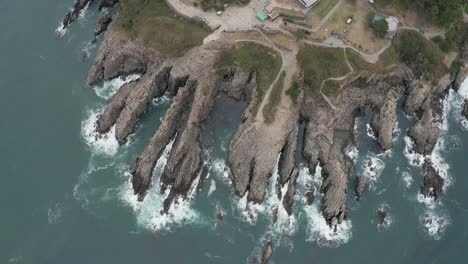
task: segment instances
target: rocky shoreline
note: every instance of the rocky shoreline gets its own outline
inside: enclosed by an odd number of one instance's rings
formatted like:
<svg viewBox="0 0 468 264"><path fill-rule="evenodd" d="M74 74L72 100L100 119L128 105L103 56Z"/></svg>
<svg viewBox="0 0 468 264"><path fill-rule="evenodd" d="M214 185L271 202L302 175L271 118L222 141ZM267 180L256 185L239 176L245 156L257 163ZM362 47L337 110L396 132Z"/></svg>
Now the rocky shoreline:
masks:
<svg viewBox="0 0 468 264"><path fill-rule="evenodd" d="M151 184L155 165L169 143L173 144L167 163L160 177L161 192L168 190L170 194L164 202L164 214L169 211L174 200L179 197L185 198L195 180L205 178L209 167L206 153L209 148L202 143L202 134L216 98L225 97L247 103L241 122L230 143L226 163L235 194L242 198L245 194L250 203L260 203L264 201L270 178L277 165L279 176L277 194L288 214L293 215L298 176L298 152L302 155L312 175L319 164L322 168L323 183L321 190L307 190L305 199L311 204L317 191L323 193L322 214L330 227L338 225L347 219L349 211L347 206L348 188L353 174L354 162L345 151L356 142L354 131L356 118L367 113L372 115L371 124L382 152L392 149L394 134L397 124L397 110L401 107L415 121L407 133L414 143L413 151L424 156L430 155L441 135L442 100L452 86L456 91L468 74L468 47L466 43L460 60L461 66L453 81L448 73L434 83L415 76L410 68L404 65L398 65L385 73L374 73L363 70L344 78L339 94L334 98L334 107L312 87L303 87L297 103L286 109L270 124L263 123L253 111L257 98L257 77L255 71L246 71L236 66L218 67L216 62L222 51L237 45L231 41L216 40L191 49L179 58L170 58L152 49L147 48L137 40L132 40L111 25L111 16L103 14L99 22L94 36L101 34L110 25L88 77L88 83L92 86L100 82L136 74L141 77L122 86L110 100L96 123L96 131L103 134L115 127L115 136L119 144L125 144L153 99L166 95L173 98L171 105L162 123L144 150L135 161L131 171L133 190L139 201L143 200ZM443 194L444 179L427 159L423 166L424 175L420 194L436 199ZM82 9L95 1L76 1L74 9L65 18L62 26L67 27L76 19ZM367 176L358 176L356 184L356 197L361 199L368 183ZM266 246L262 263L271 256L271 242ZM99 7L114 6L118 1L103 1ZM358 87L357 79L365 79L367 87ZM468 118L468 100L462 113ZM380 223L386 216L386 212L379 212ZM287 191L283 194L280 189L287 184ZM299 133L301 123L304 128L304 134ZM299 142L304 142L299 150Z"/></svg>

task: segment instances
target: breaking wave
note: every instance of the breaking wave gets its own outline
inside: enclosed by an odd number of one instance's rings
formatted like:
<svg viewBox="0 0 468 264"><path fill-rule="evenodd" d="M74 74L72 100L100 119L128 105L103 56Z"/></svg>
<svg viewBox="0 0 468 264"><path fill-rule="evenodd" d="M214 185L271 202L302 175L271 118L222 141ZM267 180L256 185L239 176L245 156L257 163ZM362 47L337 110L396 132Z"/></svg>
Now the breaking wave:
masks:
<svg viewBox="0 0 468 264"><path fill-rule="evenodd" d="M83 121L82 124L81 134L85 142L91 149L93 153L102 154L110 156L114 156L117 152L119 147L119 144L115 136L115 124L106 134L101 134L96 131L96 122L98 119L99 115L102 110L90 110L87 114L88 118Z"/></svg>
<svg viewBox="0 0 468 264"><path fill-rule="evenodd" d="M207 194L209 198L210 195L211 197L212 192L213 194L215 190L216 192L216 184L215 180L212 179L210 183L210 186Z"/></svg>
<svg viewBox="0 0 468 264"><path fill-rule="evenodd" d="M375 155L369 155L366 157L362 176L369 178L369 187L374 190L375 190L377 182L385 167L385 162L380 158L384 153L383 154Z"/></svg>
<svg viewBox="0 0 468 264"><path fill-rule="evenodd" d="M323 216L320 209L321 205L322 195L319 191L322 184L322 180L321 171L322 169L319 164L313 177L306 166L301 168L298 182L303 190L309 185L313 185L316 191L316 196L314 202L310 205L306 205L305 201L301 201L304 203L303 207L307 220L307 241L316 242L319 246L328 247L337 247L349 241L352 236L352 225L350 220L346 220L339 224L334 228L330 227Z"/></svg>
<svg viewBox="0 0 468 264"><path fill-rule="evenodd" d="M136 217L138 225L153 232L158 232L163 233L171 231L173 227L178 227L195 223L200 218L200 214L192 207L192 201L198 180L193 181L191 189L186 199L181 198L177 198L173 203L167 214L162 213L164 208L163 202L169 195L170 187L163 193L160 192L160 183L159 176L162 172L165 166L174 142L173 139L166 147L163 154L157 162L154 171L153 183L148 191L147 195L143 201L138 201L138 197L134 194L131 181L131 176L129 172L125 172L125 175L128 179L122 188L120 197L125 203L131 207Z"/></svg>
<svg viewBox="0 0 468 264"><path fill-rule="evenodd" d="M401 176L405 186L407 190L411 188L412 185L414 180L412 176L409 172L405 171L401 173Z"/></svg>
<svg viewBox="0 0 468 264"><path fill-rule="evenodd" d="M134 74L124 77L120 77L113 79L112 80L103 82L102 84L94 87L94 90L97 96L103 99L108 100L125 84L130 82L135 81L141 78L141 74Z"/></svg>

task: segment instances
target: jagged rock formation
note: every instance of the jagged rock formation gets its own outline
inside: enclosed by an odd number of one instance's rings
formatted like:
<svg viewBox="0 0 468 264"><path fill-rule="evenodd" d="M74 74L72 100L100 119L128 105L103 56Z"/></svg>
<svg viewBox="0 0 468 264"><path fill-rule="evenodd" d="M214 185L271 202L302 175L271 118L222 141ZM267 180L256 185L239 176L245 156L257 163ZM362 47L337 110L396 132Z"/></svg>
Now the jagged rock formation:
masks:
<svg viewBox="0 0 468 264"><path fill-rule="evenodd" d="M261 263L264 264L268 264L270 263L270 259L272 254L272 243L271 241L267 241L265 244L264 250L263 252L262 259Z"/></svg>
<svg viewBox="0 0 468 264"><path fill-rule="evenodd" d="M396 126L397 120L396 111L398 100L400 96L398 89L390 89L387 93L384 105L380 108L374 116L372 123L374 128L377 133L377 138L381 146L384 151L389 149L392 147L393 139L393 132Z"/></svg>
<svg viewBox="0 0 468 264"><path fill-rule="evenodd" d="M78 18L82 10L88 6L90 4L94 2L94 0L76 0L72 10L68 13L66 15L64 19L62 24L64 29L66 28Z"/></svg>
<svg viewBox="0 0 468 264"><path fill-rule="evenodd" d="M464 102L464 106L462 114L464 115L467 120L468 118L468 100L465 100Z"/></svg>
<svg viewBox="0 0 468 264"><path fill-rule="evenodd" d="M142 200L149 186L154 167L162 152L171 139L175 139L168 161L161 176L162 187L171 186L169 198L165 203L165 210L168 210L173 199L179 195L185 196L189 190L192 182L204 169L203 147L201 140L201 134L204 122L209 115L215 100L218 96L227 96L239 100L250 98L251 92L255 90L256 80L254 74L244 72L238 68L225 68L218 71L213 68L219 51L225 44L213 44L199 47L192 50L182 58L167 61L166 64L171 65L168 84L175 83L183 83L174 80L185 80L185 86L180 88L171 107L168 111L164 121L142 154L138 158L132 170L134 191ZM199 69L207 69L200 72Z"/></svg>
<svg viewBox="0 0 468 264"><path fill-rule="evenodd" d="M436 125L431 108L424 112L422 118L416 122L416 124L410 129L409 134L415 143L415 147L414 150L418 153L426 155L431 153L435 146L441 134L441 129Z"/></svg>
<svg viewBox="0 0 468 264"><path fill-rule="evenodd" d="M395 106L398 98L399 82L394 85L385 81L388 77L400 80L406 79L408 74L406 69L400 68L394 73L383 75L372 74L365 72L350 79L344 86L336 101L335 108L331 106L313 91L313 88L304 88L307 92L305 97L301 114L307 123L305 132L303 153L310 170L314 170L319 162L322 166L322 174L323 178L322 189L323 195L322 212L328 223L333 225L341 222L346 218L348 210L346 205L348 181L352 173L354 163L345 153L346 148L354 142L354 119L370 106L378 113L374 119L374 124L383 147L388 147L392 142L392 133L396 123L388 124L384 122L395 122L396 118ZM352 82L358 78L366 78L369 85L366 89L354 87Z"/></svg>
<svg viewBox="0 0 468 264"><path fill-rule="evenodd" d="M369 179L367 176L361 175L362 176L358 176L356 180L355 192L357 200L360 200L362 197L363 192L364 192L368 185Z"/></svg>
<svg viewBox="0 0 468 264"><path fill-rule="evenodd" d="M106 31L109 25L112 21L112 17L111 15L107 13L104 13L100 15L98 20L97 22L96 29L95 29L93 42L95 42L97 37L105 31Z"/></svg>
<svg viewBox="0 0 468 264"><path fill-rule="evenodd" d="M76 0L74 5L71 11L67 13L62 23L63 30L64 29L65 29L71 25L71 24L77 20L81 13L81 11L87 7L95 2L97 0ZM99 10L106 7L106 8L113 7L120 0L101 0L99 7Z"/></svg>
<svg viewBox="0 0 468 264"><path fill-rule="evenodd" d="M196 178L200 177L199 188L208 170L205 154L206 147L201 140L203 128L216 99L223 96L248 102L239 127L230 144L226 163L235 192L239 196L247 195L248 202L263 203L270 178L277 164L279 176L276 189L288 214L292 215L296 192L296 186L299 175L297 165L297 151L300 119L305 124L304 143L301 151L310 171L313 172L319 163L322 167L323 184L320 191L311 186L305 192L307 204L313 204L315 192L323 192L322 213L329 225L341 223L347 216L348 209L346 205L348 184L354 168L353 162L344 151L354 143L354 124L356 117L369 110L373 113L372 124L382 150L391 149L393 142L393 132L396 126L398 104L401 94L406 96L404 107L406 112L418 118L408 133L415 143L415 152L426 155L431 153L441 133L439 126L441 106L440 102L451 82L448 73L435 85L427 81L415 79L410 68L400 65L384 74L376 74L364 71L349 75L341 83L339 94L330 102L320 95L316 87L304 87L297 103L278 111L272 124L265 124L261 110L257 110L256 77L255 72L246 72L236 67L217 68L216 61L221 51L234 44L219 40L194 48L181 57L170 59L157 51L147 48L137 40L130 40L124 33L111 29L104 39L88 78L89 85L103 81L138 73L140 78L124 85L109 101L108 105L97 121L96 131L104 133L115 127L115 134L119 144L124 144L153 99L165 95L173 96L173 101L162 123L143 152L136 160L132 169L132 181L135 194L142 200L150 186L155 165L169 142L173 141L172 148L160 179L162 191L169 189L169 195L164 204L164 211L168 211L175 198L186 196ZM436 197L442 193L443 180L427 161L422 191L423 195ZM79 0L64 22L64 28L76 19L83 8L95 0ZM99 18L95 36L104 32L113 19L105 14ZM465 49L461 68L454 83L456 87L467 74L466 58L468 53ZM369 179L362 176L357 178L356 195L360 199ZM354 82L359 78L365 78L369 87L355 87ZM101 0L100 8L114 6L117 0ZM286 193L281 193L281 187L288 185ZM282 96L282 100L292 100L288 97ZM468 106L463 112L468 116Z"/></svg>
<svg viewBox="0 0 468 264"><path fill-rule="evenodd" d="M101 45L94 64L92 66L88 78L88 84L93 85L101 81L110 80L122 76L124 77L133 74L143 74L146 72L147 68L153 65L153 69L158 68L158 66L162 64L163 56L152 50L143 47L134 41L132 41L124 34L116 30L111 30L107 33L106 37Z"/></svg>
<svg viewBox="0 0 468 264"><path fill-rule="evenodd" d="M423 184L421 187L421 192L424 196L428 197L432 197L436 200L443 192L444 180L434 168L429 160L426 160L423 167L425 172L423 179Z"/></svg>
<svg viewBox="0 0 468 264"><path fill-rule="evenodd" d="M296 146L298 121L297 109L285 109L285 111L275 117L273 124L268 125L263 122L258 122L251 110L255 102L252 100L242 119L242 123L236 132L230 144L227 163L230 169L230 175L237 195L244 196L248 191L248 200L257 203L261 203L264 198L268 184L268 181L278 160L279 154L284 150L279 163L280 183L285 183L293 176L295 169L294 158ZM295 188L295 179L291 184L288 196L292 198Z"/></svg>

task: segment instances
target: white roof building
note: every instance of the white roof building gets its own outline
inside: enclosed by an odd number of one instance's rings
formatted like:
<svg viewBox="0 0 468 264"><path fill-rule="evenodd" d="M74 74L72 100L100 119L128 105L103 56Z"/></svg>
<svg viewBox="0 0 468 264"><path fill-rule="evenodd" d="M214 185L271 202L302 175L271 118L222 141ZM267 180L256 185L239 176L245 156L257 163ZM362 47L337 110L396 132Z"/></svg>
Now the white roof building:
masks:
<svg viewBox="0 0 468 264"><path fill-rule="evenodd" d="M309 8L310 7L319 1L320 0L297 0L300 4L306 8Z"/></svg>

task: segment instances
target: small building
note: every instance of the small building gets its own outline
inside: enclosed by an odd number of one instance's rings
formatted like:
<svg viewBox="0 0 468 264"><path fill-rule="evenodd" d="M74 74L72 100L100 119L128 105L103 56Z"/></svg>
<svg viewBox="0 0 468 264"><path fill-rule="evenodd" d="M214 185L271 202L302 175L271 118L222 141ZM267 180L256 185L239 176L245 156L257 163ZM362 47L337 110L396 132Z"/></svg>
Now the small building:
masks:
<svg viewBox="0 0 468 264"><path fill-rule="evenodd" d="M320 1L318 0L297 0L303 7L308 8L317 3L318 2Z"/></svg>
<svg viewBox="0 0 468 264"><path fill-rule="evenodd" d="M353 20L351 17L349 18L348 18L346 22L347 24L351 24Z"/></svg>
<svg viewBox="0 0 468 264"><path fill-rule="evenodd" d="M262 21L266 20L268 17L263 11L260 11L256 13L256 16Z"/></svg>

